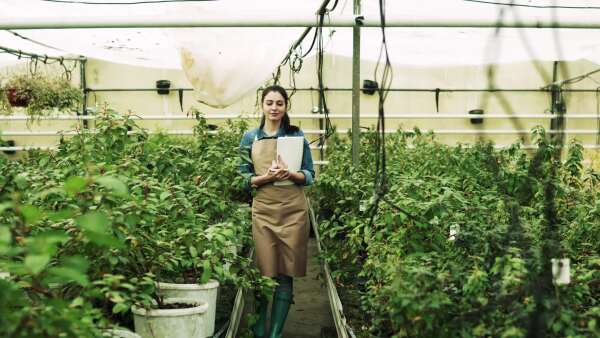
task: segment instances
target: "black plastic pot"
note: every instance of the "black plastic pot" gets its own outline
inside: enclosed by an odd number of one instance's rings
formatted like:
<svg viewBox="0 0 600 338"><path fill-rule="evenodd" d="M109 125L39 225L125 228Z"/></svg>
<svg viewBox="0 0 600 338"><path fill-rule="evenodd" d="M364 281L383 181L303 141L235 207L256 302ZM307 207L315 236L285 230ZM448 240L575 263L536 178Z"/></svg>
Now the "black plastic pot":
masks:
<svg viewBox="0 0 600 338"><path fill-rule="evenodd" d="M7 147L14 147L16 144L14 140L8 140L4 141L0 140L0 146ZM12 150L5 150L3 151L5 154L12 155L16 154L16 151Z"/></svg>
<svg viewBox="0 0 600 338"><path fill-rule="evenodd" d="M170 93L170 90L169 90L171 83L169 80L157 80L156 83L157 93L161 95L165 95Z"/></svg>
<svg viewBox="0 0 600 338"><path fill-rule="evenodd" d="M484 110L482 109L473 109L475 110L470 110L468 113L471 115L482 115L484 114ZM483 119L481 118L473 118L469 120L473 124L479 124L483 123Z"/></svg>
<svg viewBox="0 0 600 338"><path fill-rule="evenodd" d="M378 88L378 84L376 81L370 80L365 79L364 81L363 79L363 87L362 92L365 94L369 95L373 95Z"/></svg>

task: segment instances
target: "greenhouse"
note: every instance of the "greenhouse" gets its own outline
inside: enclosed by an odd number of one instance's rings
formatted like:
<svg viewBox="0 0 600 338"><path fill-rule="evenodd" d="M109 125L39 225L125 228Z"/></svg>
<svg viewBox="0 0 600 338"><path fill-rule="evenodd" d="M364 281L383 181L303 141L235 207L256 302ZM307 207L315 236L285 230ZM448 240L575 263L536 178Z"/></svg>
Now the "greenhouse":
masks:
<svg viewBox="0 0 600 338"><path fill-rule="evenodd" d="M0 9L0 337L140 337L144 338L265 337L273 338L336 337L600 337L600 2L589 0L378 0L3 0Z"/></svg>

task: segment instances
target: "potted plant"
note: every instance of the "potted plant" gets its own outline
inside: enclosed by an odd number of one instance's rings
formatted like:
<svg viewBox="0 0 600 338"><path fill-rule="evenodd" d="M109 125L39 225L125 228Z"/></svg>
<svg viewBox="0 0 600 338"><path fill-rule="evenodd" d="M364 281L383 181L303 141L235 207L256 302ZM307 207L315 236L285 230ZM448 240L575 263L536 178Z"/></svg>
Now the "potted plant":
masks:
<svg viewBox="0 0 600 338"><path fill-rule="evenodd" d="M33 120L38 119L43 116L47 116L56 111L65 111L69 112L78 110L83 98L81 90L73 86L69 80L56 76L36 74L32 75L28 74L17 74L7 79L2 87L4 94L4 104L0 103L3 110L12 113L12 107L20 107L25 109L25 113Z"/></svg>

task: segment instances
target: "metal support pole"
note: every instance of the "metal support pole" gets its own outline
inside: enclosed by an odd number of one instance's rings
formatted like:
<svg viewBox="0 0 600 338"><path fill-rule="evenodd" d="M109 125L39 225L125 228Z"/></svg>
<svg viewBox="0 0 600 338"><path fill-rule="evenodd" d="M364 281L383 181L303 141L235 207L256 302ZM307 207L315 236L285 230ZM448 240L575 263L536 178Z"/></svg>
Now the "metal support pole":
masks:
<svg viewBox="0 0 600 338"><path fill-rule="evenodd" d="M359 155L360 153L360 107L360 63L361 59L360 46L360 30L359 21L356 21L353 27L353 46L352 91L352 161L354 169L358 169L360 161ZM360 0L354 0L354 14L357 18L361 12Z"/></svg>
<svg viewBox="0 0 600 338"><path fill-rule="evenodd" d="M80 62L80 86L83 93L83 97L82 112L81 111L82 116L87 116L87 99L88 95L86 79L86 65L87 59L82 59ZM82 121L84 129L89 127L89 123L87 119L85 119Z"/></svg>
<svg viewBox="0 0 600 338"><path fill-rule="evenodd" d="M553 132L552 136L555 141L560 141L561 144L564 143L564 130L566 125L565 121L566 107L562 90L561 85L553 84L551 86L551 112L555 117L551 119L551 123L550 128L551 132ZM555 61L553 69L553 83L556 83L558 74L559 61ZM562 153L562 148L560 149L561 153Z"/></svg>

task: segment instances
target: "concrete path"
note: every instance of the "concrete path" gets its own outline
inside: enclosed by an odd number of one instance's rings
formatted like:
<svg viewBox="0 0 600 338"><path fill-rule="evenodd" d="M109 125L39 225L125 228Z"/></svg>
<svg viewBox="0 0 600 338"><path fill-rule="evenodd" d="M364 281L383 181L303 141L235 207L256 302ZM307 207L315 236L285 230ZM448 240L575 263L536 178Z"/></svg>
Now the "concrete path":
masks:
<svg viewBox="0 0 600 338"><path fill-rule="evenodd" d="M318 274L322 271L317 257L318 251L315 238L310 238L308 248L308 255L309 259L306 277L298 278L294 278L294 298L295 302L290 309L283 333L283 338L298 338L321 337L322 328L333 328L334 326L327 294L327 289L324 284L322 279L317 279Z"/></svg>

